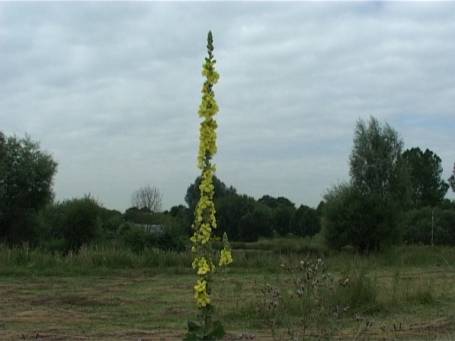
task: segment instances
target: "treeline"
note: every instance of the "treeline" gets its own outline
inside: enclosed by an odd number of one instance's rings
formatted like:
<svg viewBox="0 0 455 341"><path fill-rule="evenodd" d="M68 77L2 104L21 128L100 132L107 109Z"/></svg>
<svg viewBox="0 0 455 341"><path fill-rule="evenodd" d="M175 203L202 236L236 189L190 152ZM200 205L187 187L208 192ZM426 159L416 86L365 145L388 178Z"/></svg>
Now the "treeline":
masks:
<svg viewBox="0 0 455 341"><path fill-rule="evenodd" d="M405 243L440 244L455 245L455 202L444 199L450 185L442 178L442 169L440 157L428 149L413 148L403 151L403 142L396 131L386 123L382 124L373 117L367 122L358 120L354 134L353 148L350 158L350 180L331 188L326 195L323 216L325 240L330 247L339 249L345 246L351 246L361 252L377 251L392 244ZM455 191L453 174L448 180Z"/></svg>
<svg viewBox="0 0 455 341"><path fill-rule="evenodd" d="M31 247L38 247L53 251L69 252L78 250L84 245L95 243L114 243L120 247L127 247L138 252L148 248L156 248L179 251L185 249L191 230L194 209L199 198L199 178L189 186L185 198L187 206L180 205L163 212L161 210L161 195L155 187L145 186L134 192L132 200L133 206L123 212L107 209L89 195L59 202L54 200L52 186L57 165L50 155L40 149L38 144L28 138L7 137L0 133L0 243L11 245L19 245L26 244ZM255 241L262 237L292 234L299 236L312 236L320 231L320 219L318 210L302 205L298 208L291 201L283 197L276 198L266 195L258 200L246 195L238 194L234 187L228 187L218 179L214 179L218 227L217 232L220 237L226 231L232 241Z"/></svg>
<svg viewBox="0 0 455 341"><path fill-rule="evenodd" d="M249 242L256 241L261 237L272 237L277 235L284 236L290 234L298 236L312 236L320 231L320 218L318 210L304 205L298 207L286 197L273 197L267 194L256 200L250 196L243 194L238 194L233 186L227 186L215 176L214 180L215 194L215 204L217 215L218 229L214 232L220 237L225 231L233 241L245 241ZM191 224L195 207L199 199L198 189L201 178L197 178L195 182L188 187L185 199L187 206L174 207L170 211L172 215L175 210L186 212L187 222Z"/></svg>
<svg viewBox="0 0 455 341"><path fill-rule="evenodd" d="M441 159L433 151L417 148L403 149L403 143L395 129L372 118L368 122L358 121L355 129L353 150L350 156L350 180L329 189L316 209L305 205L297 206L287 198L265 195L258 199L240 193L232 186L225 185L219 178L214 178L215 194L218 227L216 233L220 237L225 231L233 241L253 242L262 237L289 236L311 237L321 232L329 248L352 247L361 252L377 251L391 244L406 243L455 245L455 203L444 198L450 187L455 191L455 172L446 182L442 177ZM57 165L50 155L40 150L39 145L28 138L7 137L0 133L0 243L11 245L24 244L53 251L70 252L92 243L110 243L140 252L147 248L155 248L180 251L186 249L194 217L193 212L199 198L199 178L189 185L185 197L186 205L179 205L161 212L161 195L156 187L145 186L133 193L132 207L123 212L107 209L90 196L57 202L53 198L52 184Z"/></svg>

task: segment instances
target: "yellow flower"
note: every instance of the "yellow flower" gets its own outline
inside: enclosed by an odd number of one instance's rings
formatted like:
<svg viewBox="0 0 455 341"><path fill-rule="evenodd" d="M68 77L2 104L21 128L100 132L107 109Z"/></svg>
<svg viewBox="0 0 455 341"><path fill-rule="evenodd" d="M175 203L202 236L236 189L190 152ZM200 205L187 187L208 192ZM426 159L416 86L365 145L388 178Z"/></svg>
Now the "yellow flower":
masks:
<svg viewBox="0 0 455 341"><path fill-rule="evenodd" d="M201 171L201 180L198 188L200 193L200 197L195 209L193 226L194 232L193 236L191 237L193 258L192 267L195 269L199 279L194 287L194 296L199 308L205 308L210 302L210 298L208 293L210 284L208 274L215 271L215 265L211 256L211 241L213 229L217 228L216 215L216 211L214 202L215 188L213 181L216 169L216 167L210 162L217 151L217 124L215 117L219 109L214 96L213 85L219 80L219 75L215 70L215 61L211 53L213 46L210 49L211 43L211 35L209 35L209 58L205 59L202 72L206 79L202 87L202 99L199 108L198 113L202 120L199 130L200 136L199 148L197 158L197 164ZM219 263L221 265L227 265L233 262L227 237L223 237L224 244L224 248L221 252Z"/></svg>
<svg viewBox="0 0 455 341"><path fill-rule="evenodd" d="M223 248L221 251L219 263L219 266L223 266L231 264L233 261L231 250L226 248Z"/></svg>
<svg viewBox="0 0 455 341"><path fill-rule="evenodd" d="M194 296L199 307L204 307L208 304L210 303L210 299L207 293L207 282L204 280L198 280L195 286L194 287L195 294Z"/></svg>
<svg viewBox="0 0 455 341"><path fill-rule="evenodd" d="M214 266L213 265L211 266L205 257L196 257L192 263L192 265L193 269L197 269L197 274L200 275L204 275L208 273L213 270Z"/></svg>

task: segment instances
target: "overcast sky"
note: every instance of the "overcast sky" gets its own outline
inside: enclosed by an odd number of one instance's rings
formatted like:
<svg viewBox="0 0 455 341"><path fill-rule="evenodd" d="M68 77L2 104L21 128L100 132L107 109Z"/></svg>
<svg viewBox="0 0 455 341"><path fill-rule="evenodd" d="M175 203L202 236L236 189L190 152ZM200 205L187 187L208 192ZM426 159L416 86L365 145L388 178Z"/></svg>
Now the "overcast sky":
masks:
<svg viewBox="0 0 455 341"><path fill-rule="evenodd" d="M395 127L407 147L430 148L443 159L444 179L449 177L455 157L455 3L393 3L389 2L345 3L87 3L0 3L0 129L7 134L29 135L54 157L58 164L55 186L56 197L60 200L90 193L108 207L122 210L130 206L131 193L145 183L157 186L163 194L165 208L184 202L185 190L198 174L196 163L199 119L197 115L202 81L201 66L205 55L206 33L210 28L214 34L216 59L221 78L215 89L220 108L217 168L220 179L243 193L259 197L265 194L286 196L297 204L316 205L330 186L348 179L348 162L356 120L373 115Z"/></svg>

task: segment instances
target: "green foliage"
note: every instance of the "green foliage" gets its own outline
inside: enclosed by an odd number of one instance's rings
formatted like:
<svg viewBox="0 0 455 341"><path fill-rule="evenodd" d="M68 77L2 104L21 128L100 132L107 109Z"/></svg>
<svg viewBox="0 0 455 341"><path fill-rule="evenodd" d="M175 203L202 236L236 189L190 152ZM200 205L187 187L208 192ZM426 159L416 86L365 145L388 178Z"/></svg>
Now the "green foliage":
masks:
<svg viewBox="0 0 455 341"><path fill-rule="evenodd" d="M291 232L296 235L304 237L307 236L313 236L320 232L321 228L320 219L318 212L314 209L304 205L301 205L295 212L292 218L291 223Z"/></svg>
<svg viewBox="0 0 455 341"><path fill-rule="evenodd" d="M293 232L291 228L292 223L291 222L295 213L295 207L280 205L273 209L272 210L272 220L273 228L279 235L284 236L291 232Z"/></svg>
<svg viewBox="0 0 455 341"><path fill-rule="evenodd" d="M78 251L83 245L91 242L97 238L101 231L101 226L100 205L92 198L86 195L86 197L78 199L67 200L57 205L57 210L61 210L61 221L56 221L54 227L57 236L62 236L65 241L66 246L66 250Z"/></svg>
<svg viewBox="0 0 455 341"><path fill-rule="evenodd" d="M189 209L183 205L179 205L177 206L173 206L169 211L164 213L173 219L176 225L177 225L181 228L182 232L188 235L190 234L192 221L191 217L193 215Z"/></svg>
<svg viewBox="0 0 455 341"><path fill-rule="evenodd" d="M326 240L329 246L336 249L340 249L344 246L351 245L360 252L368 253L370 251L376 251L385 245L395 242L398 238L398 219L397 215L399 211L392 201L385 201L373 194L365 196L356 188L348 184L344 184L334 188L325 196L324 217L324 232Z"/></svg>
<svg viewBox="0 0 455 341"><path fill-rule="evenodd" d="M361 120L357 122L354 137L354 144L350 160L350 169L351 179L350 184L346 184L333 188L325 197L324 213L325 233L328 243L331 247L340 248L347 245L351 245L361 252L375 251L392 242L398 242L399 232L397 228L400 212L409 205L409 179L408 170L401 156L402 142L399 138L397 132L387 124L381 125L373 116L367 124Z"/></svg>
<svg viewBox="0 0 455 341"><path fill-rule="evenodd" d="M142 253L145 249L150 248L156 247L158 243L158 239L157 235L146 232L142 229L135 226L124 229L122 232L122 238L124 243L126 247L136 253Z"/></svg>
<svg viewBox="0 0 455 341"><path fill-rule="evenodd" d="M407 166L410 173L410 180L411 186L410 190L412 206L416 208L426 206L435 206L441 203L445 196L449 187L449 185L441 178L443 170L441 164L441 160L438 155L427 149L423 152L420 148L413 148L406 150L403 154L403 159Z"/></svg>
<svg viewBox="0 0 455 341"><path fill-rule="evenodd" d="M0 133L0 239L12 244L26 241L35 242L37 237L35 229L37 213L43 207L53 198L52 186L53 178L56 171L57 165L50 155L40 150L38 143L31 141L28 137L21 139L14 137L6 137Z"/></svg>
<svg viewBox="0 0 455 341"><path fill-rule="evenodd" d="M266 206L270 209L272 216L272 220L273 230L282 236L286 235L291 232L291 220L294 214L295 210L295 205L288 199L284 197L278 197L276 198L269 195L265 195L257 201L258 203Z"/></svg>
<svg viewBox="0 0 455 341"><path fill-rule="evenodd" d="M365 270L355 270L343 276L331 299L335 305L348 308L352 312L358 312L362 313L369 312L373 312L379 309L378 302L378 288L376 283L369 277L367 275Z"/></svg>
<svg viewBox="0 0 455 341"><path fill-rule="evenodd" d="M269 195L263 195L258 201L258 202L267 206L272 209L280 207L288 207L293 208L296 206L290 200L284 197L279 197L275 198Z"/></svg>
<svg viewBox="0 0 455 341"><path fill-rule="evenodd" d="M215 204L218 227L214 232L220 238L225 232L229 235L231 240L253 241L260 237L269 237L274 231L283 236L289 233L299 233L300 225L298 225L296 231L292 230L291 222L296 210L294 204L288 199L284 197L273 197L269 195L265 195L256 201L250 196L238 194L236 190L233 186L228 186L214 176L215 200ZM185 198L185 200L190 208L189 213L194 205L199 196L196 190L200 184L200 178L197 178L195 182L189 186ZM313 230L317 231L320 229L313 224L308 232L314 234ZM255 216L259 219L261 223L254 223ZM304 213L307 223L310 214ZM269 221L265 223L264 218L268 216ZM299 220L295 222L298 224L304 222Z"/></svg>
<svg viewBox="0 0 455 341"><path fill-rule="evenodd" d="M270 209L263 205L257 204L252 212L249 212L242 216L239 222L239 228L240 232L239 236L242 241L252 242L256 241L261 237L271 237L273 234L273 226L271 220L271 214Z"/></svg>
<svg viewBox="0 0 455 341"><path fill-rule="evenodd" d="M190 185L187 189L185 197L185 201L189 208L190 212L194 213L197 203L200 198L200 194L199 187L201 183L201 176L199 176L195 179L194 183ZM213 176L214 195L214 199L217 200L222 198L226 196L235 195L236 193L236 189L230 185L229 187L218 178L215 176Z"/></svg>
<svg viewBox="0 0 455 341"><path fill-rule="evenodd" d="M179 219L166 213L162 214L151 214L149 211L144 218L143 212L139 212L139 216L141 223L136 223L129 212L128 218L134 221L129 220L124 224L122 226L120 237L125 246L137 253L141 253L148 248L157 248L162 250L183 251L185 247L187 235L187 227L181 223ZM158 225L159 229L155 231L147 231L142 224Z"/></svg>
<svg viewBox="0 0 455 341"><path fill-rule="evenodd" d="M447 209L424 207L425 208L416 209L408 211L404 216L401 223L401 228L403 231L403 239L408 243L425 244L430 245L433 237L433 243L437 245L455 245L455 210L451 209Z"/></svg>
<svg viewBox="0 0 455 341"><path fill-rule="evenodd" d="M220 340L224 337L225 333L223 325L220 321L215 321L210 324L209 328L206 327L208 325L193 321L188 321L188 331L183 340L186 341L200 341L202 340L207 341L211 341Z"/></svg>
<svg viewBox="0 0 455 341"><path fill-rule="evenodd" d="M401 207L406 207L409 203L409 189L410 185L408 171L406 165L402 160L401 154L403 142L399 137L397 132L386 123L381 125L379 121L372 116L368 123L361 120L357 122L354 135L354 144L350 159L350 168L351 182L358 192L365 197L372 195L383 201L394 201Z"/></svg>
<svg viewBox="0 0 455 341"><path fill-rule="evenodd" d="M241 230L240 221L242 217L254 210L256 204L254 199L245 195L231 194L232 195L227 195L217 199L215 203L217 211L217 219L219 226L217 233L220 237L225 232L229 235L232 240L239 240L241 237Z"/></svg>
<svg viewBox="0 0 455 341"><path fill-rule="evenodd" d="M249 251L265 251L273 253L277 255L317 255L321 256L329 254L322 235L317 235L316 236L303 238L297 237L291 237L281 238L277 237L269 238L262 238L256 242L233 242L231 246L235 249Z"/></svg>
<svg viewBox="0 0 455 341"><path fill-rule="evenodd" d="M125 220L133 223L140 224L158 224L159 217L159 213L152 212L148 208L144 207L145 208L130 207L125 211L124 216Z"/></svg>

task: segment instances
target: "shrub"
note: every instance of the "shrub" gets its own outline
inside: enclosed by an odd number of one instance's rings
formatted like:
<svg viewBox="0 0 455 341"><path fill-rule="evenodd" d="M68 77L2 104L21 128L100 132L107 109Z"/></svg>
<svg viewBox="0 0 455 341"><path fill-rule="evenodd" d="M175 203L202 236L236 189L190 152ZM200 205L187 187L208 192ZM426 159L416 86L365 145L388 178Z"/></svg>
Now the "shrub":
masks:
<svg viewBox="0 0 455 341"><path fill-rule="evenodd" d="M426 207L419 209L415 209L407 212L402 220L401 225L404 240L408 243L412 243L431 244L433 232L433 243L439 245L455 245L455 210Z"/></svg>
<svg viewBox="0 0 455 341"><path fill-rule="evenodd" d="M378 294L378 288L374 281L367 277L365 271L355 271L348 274L342 279L336 288L332 298L331 299L334 306L344 307L353 312L369 313L378 310L379 306L377 298Z"/></svg>
<svg viewBox="0 0 455 341"><path fill-rule="evenodd" d="M181 225L168 221L163 227L163 231L154 233L147 232L140 227L132 225L127 223L122 226L120 236L124 245L135 253L141 253L146 249L157 248L166 251L185 251L186 235L184 229Z"/></svg>
<svg viewBox="0 0 455 341"><path fill-rule="evenodd" d="M67 249L75 251L79 250L82 245L89 243L94 240L99 232L101 225L99 205L95 200L89 197L87 197L80 199L75 199L63 203L64 216L63 221L63 236L67 245Z"/></svg>
<svg viewBox="0 0 455 341"><path fill-rule="evenodd" d="M325 197L326 203L323 210L325 239L330 247L338 249L344 246L351 245L359 251L367 253L371 251L379 250L385 244L397 241L398 237L397 219L398 209L394 206L393 201L384 201L372 194L366 196L362 194L355 188L349 185L344 184L334 188Z"/></svg>
<svg viewBox="0 0 455 341"><path fill-rule="evenodd" d="M122 239L125 246L134 252L141 253L148 246L156 244L156 240L150 240L156 236L150 234L139 228L134 226L124 226L122 230Z"/></svg>
<svg viewBox="0 0 455 341"><path fill-rule="evenodd" d="M63 246L64 251L78 251L82 245L87 244L94 240L101 234L102 222L101 216L102 208L93 198L87 196L82 198L68 200L48 206L40 215L40 232L42 239L42 245L53 250L59 249Z"/></svg>

